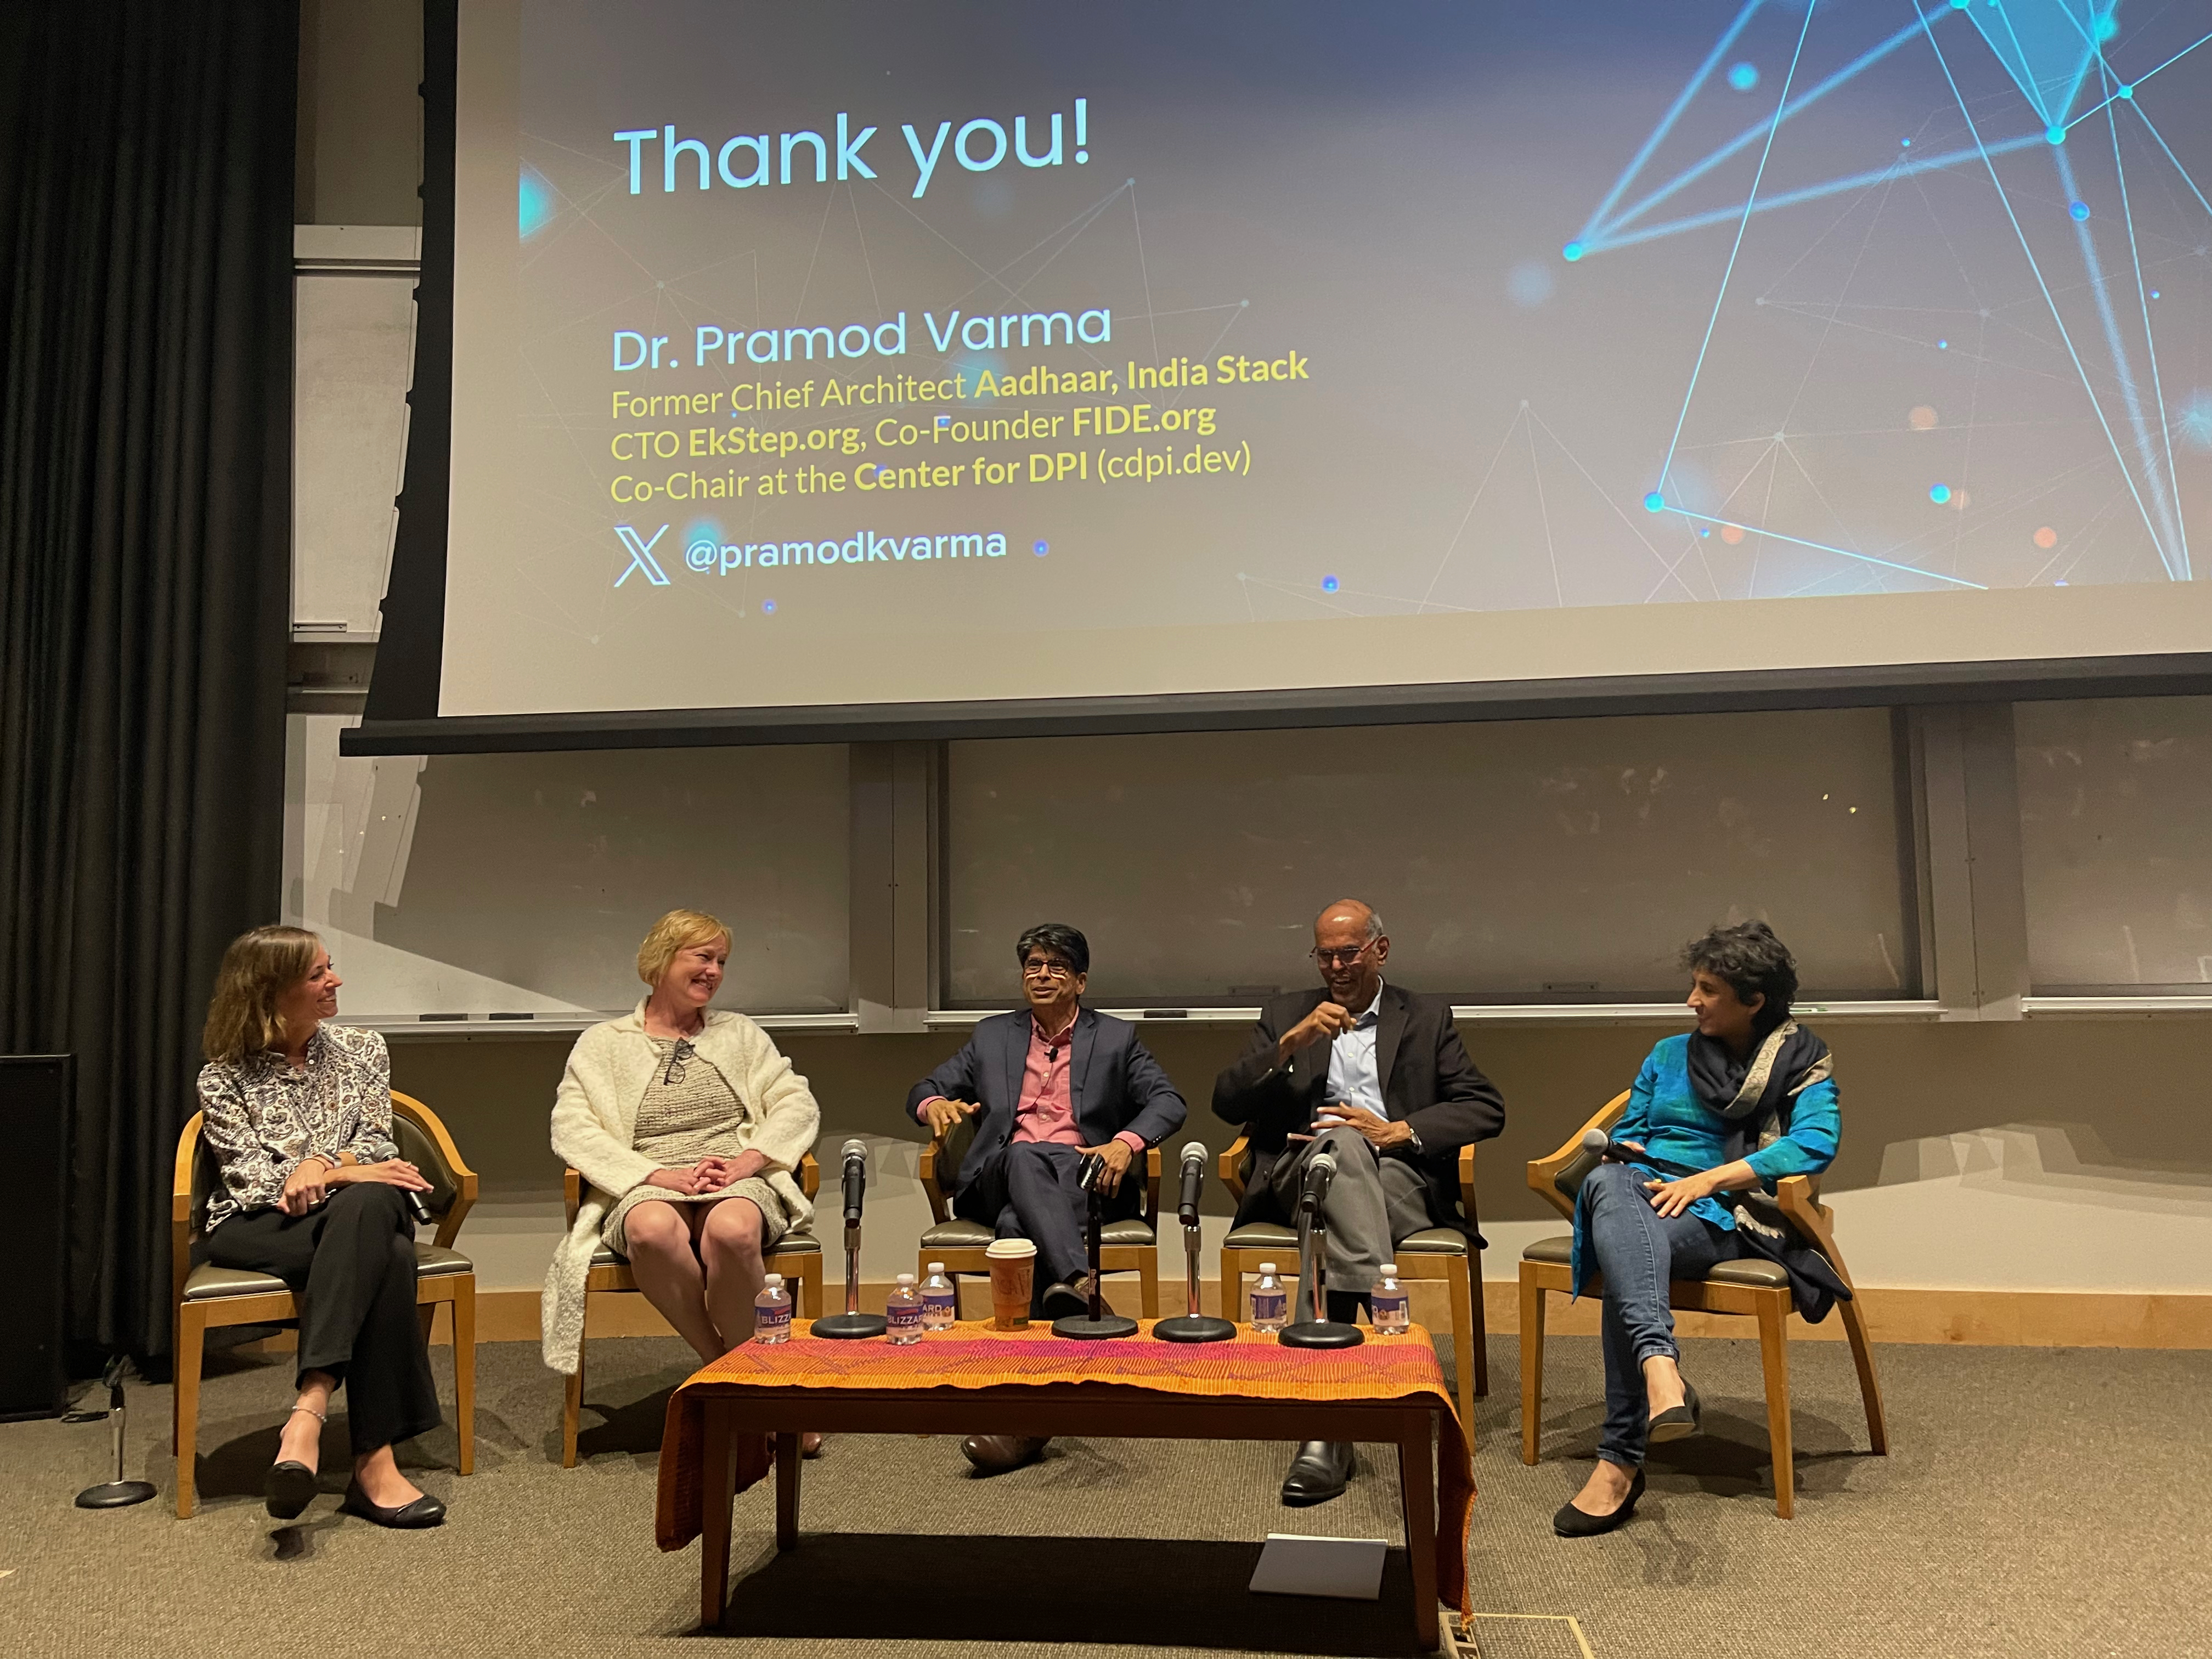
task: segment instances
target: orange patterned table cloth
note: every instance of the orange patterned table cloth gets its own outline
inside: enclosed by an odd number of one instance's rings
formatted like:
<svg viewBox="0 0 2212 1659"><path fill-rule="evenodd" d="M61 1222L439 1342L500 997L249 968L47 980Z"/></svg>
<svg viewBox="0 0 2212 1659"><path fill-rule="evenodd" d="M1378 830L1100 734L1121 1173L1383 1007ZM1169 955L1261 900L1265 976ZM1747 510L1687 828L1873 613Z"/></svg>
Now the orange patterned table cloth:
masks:
<svg viewBox="0 0 2212 1659"><path fill-rule="evenodd" d="M794 1322L793 1340L781 1345L744 1344L698 1370L674 1392L669 1402L659 1468L655 1537L662 1551L682 1549L702 1532L704 1395L719 1389L925 1390L1103 1383L1178 1396L1278 1401L1392 1402L1431 1397L1440 1417L1437 1584L1443 1601L1465 1610L1467 1540L1474 1496L1468 1445L1450 1390L1427 1333L1417 1325L1403 1338L1377 1339L1344 1351L1291 1348L1243 1326L1231 1341L1189 1346L1149 1340L1150 1320L1135 1338L1082 1341L1055 1337L1040 1322L1022 1332L997 1333L985 1322L966 1322L914 1345L811 1339L805 1322ZM757 1437L739 1455L738 1483L741 1491L769 1471L764 1439Z"/></svg>

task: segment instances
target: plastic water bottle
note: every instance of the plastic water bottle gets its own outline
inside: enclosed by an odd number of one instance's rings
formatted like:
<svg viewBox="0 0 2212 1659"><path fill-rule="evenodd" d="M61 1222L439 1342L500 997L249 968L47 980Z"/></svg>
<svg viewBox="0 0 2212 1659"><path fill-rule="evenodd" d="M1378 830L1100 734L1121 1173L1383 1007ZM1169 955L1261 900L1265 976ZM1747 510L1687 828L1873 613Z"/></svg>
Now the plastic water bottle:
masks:
<svg viewBox="0 0 2212 1659"><path fill-rule="evenodd" d="M915 1276L911 1273L900 1273L886 1303L887 1340L896 1345L911 1345L920 1342L923 1330L922 1303L915 1288Z"/></svg>
<svg viewBox="0 0 2212 1659"><path fill-rule="evenodd" d="M1265 1333L1280 1332L1287 1323L1289 1290L1278 1277L1276 1263L1261 1262L1258 1278L1251 1294L1251 1323L1255 1331Z"/></svg>
<svg viewBox="0 0 2212 1659"><path fill-rule="evenodd" d="M1370 1311L1372 1328L1378 1335L1395 1335L1405 1334L1410 1328L1409 1291L1399 1280L1396 1263L1389 1261L1381 1267L1381 1275L1370 1292Z"/></svg>
<svg viewBox="0 0 2212 1659"><path fill-rule="evenodd" d="M766 1346L788 1342L793 1313L793 1303L780 1273L768 1273L756 1299L756 1328L753 1340Z"/></svg>
<svg viewBox="0 0 2212 1659"><path fill-rule="evenodd" d="M932 1262L928 1264L928 1276L921 1287L921 1320L925 1331L940 1331L951 1328L957 1321L957 1297L956 1286L945 1276L943 1262Z"/></svg>

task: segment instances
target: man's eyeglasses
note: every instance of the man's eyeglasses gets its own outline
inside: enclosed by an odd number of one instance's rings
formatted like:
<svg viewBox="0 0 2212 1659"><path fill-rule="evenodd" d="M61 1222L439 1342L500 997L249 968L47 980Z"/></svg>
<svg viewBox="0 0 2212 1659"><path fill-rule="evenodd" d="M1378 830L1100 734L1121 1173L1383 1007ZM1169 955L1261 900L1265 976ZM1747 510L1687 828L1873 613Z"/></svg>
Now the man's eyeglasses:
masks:
<svg viewBox="0 0 2212 1659"><path fill-rule="evenodd" d="M1322 968L1350 966L1366 954L1377 941L1370 940L1358 947L1328 948L1316 947L1308 953L1310 958Z"/></svg>
<svg viewBox="0 0 2212 1659"><path fill-rule="evenodd" d="M1024 974L1025 977L1044 978L1057 981L1073 979L1076 970L1063 963L1042 960L1033 960L1024 963Z"/></svg>

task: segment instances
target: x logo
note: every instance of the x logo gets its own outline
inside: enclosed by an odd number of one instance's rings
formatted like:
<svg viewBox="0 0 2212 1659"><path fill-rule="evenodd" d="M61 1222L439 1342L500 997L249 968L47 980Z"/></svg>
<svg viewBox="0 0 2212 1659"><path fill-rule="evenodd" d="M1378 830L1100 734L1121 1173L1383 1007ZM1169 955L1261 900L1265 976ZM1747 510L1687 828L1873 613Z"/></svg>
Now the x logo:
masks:
<svg viewBox="0 0 2212 1659"><path fill-rule="evenodd" d="M613 585L618 589L631 574L641 572L651 586L668 586L670 580L653 556L653 549L669 526L664 524L650 540L641 540L635 529L627 524L615 526L617 534L631 555L630 562Z"/></svg>

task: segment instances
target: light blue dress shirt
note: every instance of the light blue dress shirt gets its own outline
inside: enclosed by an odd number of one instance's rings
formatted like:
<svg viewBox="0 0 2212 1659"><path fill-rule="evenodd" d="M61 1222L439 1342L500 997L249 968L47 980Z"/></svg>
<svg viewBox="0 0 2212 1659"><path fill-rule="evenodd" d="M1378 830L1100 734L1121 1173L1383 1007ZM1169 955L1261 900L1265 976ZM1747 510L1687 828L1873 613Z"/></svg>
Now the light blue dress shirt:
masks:
<svg viewBox="0 0 2212 1659"><path fill-rule="evenodd" d="M1333 1039L1328 1072L1325 1103L1348 1102L1387 1120L1389 1116L1380 1083L1376 1050L1381 989L1379 984L1375 999L1358 1018L1353 1029Z"/></svg>

